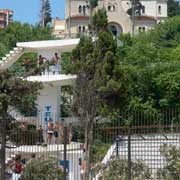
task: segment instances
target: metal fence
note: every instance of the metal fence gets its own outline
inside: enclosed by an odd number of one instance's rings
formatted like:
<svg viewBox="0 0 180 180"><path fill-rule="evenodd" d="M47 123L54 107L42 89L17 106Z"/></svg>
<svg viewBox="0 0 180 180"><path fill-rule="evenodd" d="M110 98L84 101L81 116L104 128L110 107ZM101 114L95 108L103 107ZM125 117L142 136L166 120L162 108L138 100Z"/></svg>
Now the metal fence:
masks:
<svg viewBox="0 0 180 180"><path fill-rule="evenodd" d="M131 111L123 112L119 113L118 117L114 121L104 122L98 122L95 126L95 139L102 143L104 146L109 144L108 150L106 150L100 163L100 168L99 173L96 173L95 179L103 176L103 172L109 173L109 178L113 179L113 171L114 173L114 179L126 179L130 180L137 179L154 179L152 180L161 179L165 180L174 179L180 179L180 173L178 163L180 163L180 109L167 109L166 110L156 111ZM111 172L108 172L108 168L112 170ZM117 176L121 174L121 178L117 178L120 176ZM115 166L113 168L113 162ZM108 175L105 179L107 179ZM119 163L118 165L117 160Z"/></svg>
<svg viewBox="0 0 180 180"><path fill-rule="evenodd" d="M112 179L114 174L114 180L129 179L127 180L140 179L178 179L180 176L179 170L177 164L179 163L180 155L180 109L166 109L168 110L157 111L133 111L121 112L113 118L109 119L99 118L94 125L93 142L91 165L91 179L108 179L108 172ZM48 132L48 124L44 125L42 123L42 119L38 119L42 116L34 117L11 116L11 120L6 127L6 175L7 179L12 175L12 169L11 165L17 155L21 155L21 161L24 168L26 168L29 163L43 158L52 157L56 160L57 165L62 171L66 173L66 179L75 180L81 180L82 166L82 162L84 158L84 128L78 118L63 118L56 122L53 122L53 132ZM116 165L110 173L108 170L113 164L114 162ZM66 164L64 167L64 161Z"/></svg>

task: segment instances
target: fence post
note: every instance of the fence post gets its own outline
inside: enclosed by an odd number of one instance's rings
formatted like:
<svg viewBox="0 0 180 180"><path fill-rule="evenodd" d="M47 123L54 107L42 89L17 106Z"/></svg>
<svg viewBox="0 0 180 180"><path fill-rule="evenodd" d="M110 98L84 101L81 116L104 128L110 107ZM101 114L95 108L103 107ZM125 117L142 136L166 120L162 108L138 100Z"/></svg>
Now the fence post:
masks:
<svg viewBox="0 0 180 180"><path fill-rule="evenodd" d="M66 170L66 166L67 152L67 128L68 127L64 126L64 134L63 132L64 136L64 180L66 180L67 175Z"/></svg>
<svg viewBox="0 0 180 180"><path fill-rule="evenodd" d="M117 136L116 141L116 156L120 155L119 154L119 145L118 141L119 143L119 138Z"/></svg>
<svg viewBox="0 0 180 180"><path fill-rule="evenodd" d="M128 180L131 180L131 129L129 125L128 134Z"/></svg>

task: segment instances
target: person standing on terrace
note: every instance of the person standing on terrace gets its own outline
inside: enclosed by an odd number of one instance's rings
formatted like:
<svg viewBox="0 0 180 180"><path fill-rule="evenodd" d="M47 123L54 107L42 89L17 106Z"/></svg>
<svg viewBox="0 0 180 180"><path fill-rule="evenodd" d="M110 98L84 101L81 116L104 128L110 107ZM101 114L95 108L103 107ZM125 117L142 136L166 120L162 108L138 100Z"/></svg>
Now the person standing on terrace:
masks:
<svg viewBox="0 0 180 180"><path fill-rule="evenodd" d="M61 60L61 58L59 57L57 52L56 52L52 60L53 63L55 67L54 66L54 70L53 74L55 74L57 72L59 74L60 74L61 68L61 64L60 66Z"/></svg>
<svg viewBox="0 0 180 180"><path fill-rule="evenodd" d="M41 55L39 55L38 60L38 65L41 66L44 64L45 60L48 60L46 58Z"/></svg>

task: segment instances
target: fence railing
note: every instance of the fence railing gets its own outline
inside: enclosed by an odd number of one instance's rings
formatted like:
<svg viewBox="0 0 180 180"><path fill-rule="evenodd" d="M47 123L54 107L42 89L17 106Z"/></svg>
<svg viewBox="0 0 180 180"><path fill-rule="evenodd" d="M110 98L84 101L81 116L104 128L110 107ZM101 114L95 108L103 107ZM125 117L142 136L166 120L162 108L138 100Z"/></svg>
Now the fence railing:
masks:
<svg viewBox="0 0 180 180"><path fill-rule="evenodd" d="M91 165L91 179L99 179L103 176L106 180L110 176L126 178L128 180L137 178L142 179L166 179L166 177L172 179L178 179L180 176L178 165L180 157L180 112L178 109L174 110L165 110L157 112L122 112L119 116L114 119L99 119L94 125L93 141ZM75 117L63 118L59 118L59 121L53 123L52 127L49 130L48 123L44 127L42 116L32 117L13 117L11 122L7 124L6 131L6 174L10 176L13 173L11 164L19 154L21 157L21 162L24 168L27 169L30 163L39 161L39 159L46 159L49 157L56 159L56 166L60 168L62 172L66 166L67 179L76 180L80 180L83 172L83 167L85 134L85 130L79 118ZM67 164L64 166L64 161Z"/></svg>

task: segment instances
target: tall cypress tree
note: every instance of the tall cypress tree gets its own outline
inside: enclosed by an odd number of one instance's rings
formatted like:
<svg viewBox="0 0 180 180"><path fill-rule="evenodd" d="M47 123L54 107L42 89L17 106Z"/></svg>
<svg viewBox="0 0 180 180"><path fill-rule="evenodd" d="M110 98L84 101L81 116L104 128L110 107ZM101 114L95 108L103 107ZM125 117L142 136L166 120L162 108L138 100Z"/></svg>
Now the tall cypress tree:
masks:
<svg viewBox="0 0 180 180"><path fill-rule="evenodd" d="M45 8L44 6L45 10L45 21L44 19L45 27L50 21L51 23L52 18L51 17L51 8L49 0L46 0L45 3Z"/></svg>
<svg viewBox="0 0 180 180"><path fill-rule="evenodd" d="M52 18L51 17L51 8L49 0L41 0L41 22L40 23L42 27L44 27L49 23L50 23Z"/></svg>

